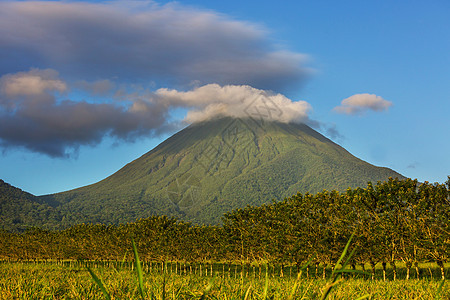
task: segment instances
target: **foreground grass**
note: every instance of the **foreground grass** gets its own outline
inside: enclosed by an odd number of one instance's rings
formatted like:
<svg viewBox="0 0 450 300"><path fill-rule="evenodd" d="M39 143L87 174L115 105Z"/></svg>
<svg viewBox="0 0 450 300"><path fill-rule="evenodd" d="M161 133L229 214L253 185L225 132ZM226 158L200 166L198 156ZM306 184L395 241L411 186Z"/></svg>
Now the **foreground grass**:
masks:
<svg viewBox="0 0 450 300"><path fill-rule="evenodd" d="M295 286L294 299L315 299L320 298L326 285L329 281L321 279L303 279L298 281L293 277L269 277L267 283L265 278L241 277L236 278L227 276L208 277L196 275L187 275L148 273L144 273L143 288L146 299L203 299L258 299L262 299L265 294L272 299L287 299L292 293ZM104 295L87 270L82 267L73 267L49 264L2 263L0 267L0 299L104 299ZM437 292L441 283L437 280L421 279L386 281L349 278L334 287L327 299L357 299L363 295L370 294L370 299L450 299L450 292L447 282L441 289L440 296ZM113 299L141 299L136 272L128 269L105 268L100 267L92 269L102 281Z"/></svg>

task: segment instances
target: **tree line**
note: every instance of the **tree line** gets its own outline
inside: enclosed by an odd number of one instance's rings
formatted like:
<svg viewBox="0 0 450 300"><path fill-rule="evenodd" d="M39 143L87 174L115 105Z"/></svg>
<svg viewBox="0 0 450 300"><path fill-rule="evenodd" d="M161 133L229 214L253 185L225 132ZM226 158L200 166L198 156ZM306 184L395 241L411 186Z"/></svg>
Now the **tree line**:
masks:
<svg viewBox="0 0 450 300"><path fill-rule="evenodd" d="M300 266L308 261L324 269L336 262L349 239L353 234L352 245L356 250L350 263L354 269L358 264L364 268L369 265L374 275L376 264L382 264L384 275L389 264L396 279L398 262L403 262L407 270L407 279L414 268L419 273L419 263L426 262L436 263L443 279L445 275L444 263L448 261L450 250L450 177L445 184L420 183L410 179L401 180L391 178L387 181L374 184L369 182L366 188L350 188L343 192L325 190L316 194L297 194L285 199L260 206L249 206L231 211L223 216L221 225L197 225L164 216L154 216L131 223L115 225L93 224L79 224L64 230L53 231L34 228L21 233L14 233L0 229L0 260L88 260L109 261L132 260L131 241L135 241L142 260L157 262L205 263L219 262L226 264L238 262L243 265L268 263L278 266Z"/></svg>

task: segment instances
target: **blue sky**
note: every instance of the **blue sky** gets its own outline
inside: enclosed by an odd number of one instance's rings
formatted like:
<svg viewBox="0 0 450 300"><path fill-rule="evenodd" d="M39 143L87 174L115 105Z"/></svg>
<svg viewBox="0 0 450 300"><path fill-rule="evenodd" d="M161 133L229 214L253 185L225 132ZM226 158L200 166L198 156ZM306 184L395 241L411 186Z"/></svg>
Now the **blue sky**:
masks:
<svg viewBox="0 0 450 300"><path fill-rule="evenodd" d="M37 195L62 191L97 182L150 150L177 130L200 117L210 116L215 105L224 104L229 115L236 113L231 99L238 93L249 95L265 93L275 95L288 111L295 111L288 120L308 123L358 157L375 165L389 167L408 177L434 182L445 182L450 172L450 121L448 117L450 110L450 1L283 1L282 5L269 1L191 1L44 2L0 1L0 179Z"/></svg>

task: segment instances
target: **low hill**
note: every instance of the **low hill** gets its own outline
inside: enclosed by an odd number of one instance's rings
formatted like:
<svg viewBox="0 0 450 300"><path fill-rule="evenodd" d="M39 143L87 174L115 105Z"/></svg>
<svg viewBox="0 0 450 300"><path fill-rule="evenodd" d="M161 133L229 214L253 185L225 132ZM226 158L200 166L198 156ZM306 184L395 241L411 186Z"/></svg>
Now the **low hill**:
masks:
<svg viewBox="0 0 450 300"><path fill-rule="evenodd" d="M14 187L0 179L0 229L3 229L11 231L22 231L34 226L38 226L44 228L54 228L58 226L60 218L57 211L47 203L41 199L29 193L25 192L18 188Z"/></svg>

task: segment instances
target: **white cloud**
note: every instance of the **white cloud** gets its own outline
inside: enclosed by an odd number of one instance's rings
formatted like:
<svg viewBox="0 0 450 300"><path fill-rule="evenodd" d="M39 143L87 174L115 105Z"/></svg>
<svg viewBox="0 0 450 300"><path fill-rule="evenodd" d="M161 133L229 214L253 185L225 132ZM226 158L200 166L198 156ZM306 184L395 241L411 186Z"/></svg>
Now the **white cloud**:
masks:
<svg viewBox="0 0 450 300"><path fill-rule="evenodd" d="M282 95L258 89L245 85L231 85L221 86L217 84L209 84L186 92L181 92L176 90L162 89L157 90L155 94L166 102L174 106L180 106L190 108L184 121L191 123L207 120L215 117L226 116L241 118L250 117L283 122L303 122L307 121L311 107L306 101L293 101Z"/></svg>
<svg viewBox="0 0 450 300"><path fill-rule="evenodd" d="M21 72L13 74L9 74L1 77L0 82L0 88L3 94L9 97L20 96L25 96L40 95L50 90L51 91L65 92L67 89L66 83L58 79L58 72L50 69L43 70L33 69L27 72Z"/></svg>
<svg viewBox="0 0 450 300"><path fill-rule="evenodd" d="M334 110L339 113L353 115L357 114L361 114L369 110L376 111L378 112L387 110L392 104L392 102L388 101L377 95L364 93L365 94L356 94L350 97L343 100L340 106L335 107Z"/></svg>

